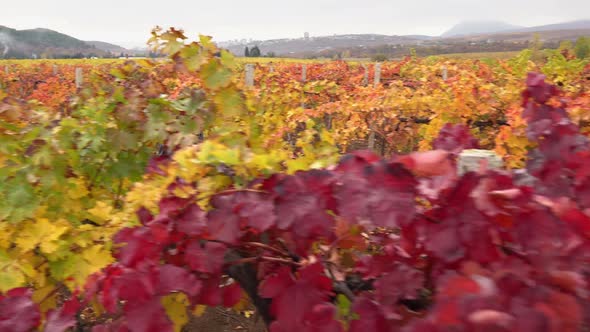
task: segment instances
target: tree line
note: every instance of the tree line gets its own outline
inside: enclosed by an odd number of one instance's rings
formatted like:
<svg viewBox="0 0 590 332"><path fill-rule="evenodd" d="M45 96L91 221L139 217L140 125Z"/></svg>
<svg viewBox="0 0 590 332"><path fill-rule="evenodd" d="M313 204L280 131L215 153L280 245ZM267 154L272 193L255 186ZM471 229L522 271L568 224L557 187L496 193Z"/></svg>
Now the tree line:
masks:
<svg viewBox="0 0 590 332"><path fill-rule="evenodd" d="M244 52L244 56L247 57L263 57L262 53L259 47L257 46L250 48L247 46L246 45ZM269 57L276 57L276 53L274 52L269 52L264 56Z"/></svg>

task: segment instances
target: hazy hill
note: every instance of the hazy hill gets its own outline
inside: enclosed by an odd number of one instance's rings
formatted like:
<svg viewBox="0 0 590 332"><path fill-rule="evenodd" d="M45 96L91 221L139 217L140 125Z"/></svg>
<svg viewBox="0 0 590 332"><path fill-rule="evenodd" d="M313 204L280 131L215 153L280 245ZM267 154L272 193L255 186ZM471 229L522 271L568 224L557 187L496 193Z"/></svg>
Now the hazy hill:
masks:
<svg viewBox="0 0 590 332"><path fill-rule="evenodd" d="M540 31L563 30L575 30L590 29L590 20L576 20L578 21L573 21L561 23L530 27L518 31Z"/></svg>
<svg viewBox="0 0 590 332"><path fill-rule="evenodd" d="M123 53L125 54L134 53L127 49L118 45L113 44L105 42L97 41L86 41L86 43L99 49L104 51L113 53L117 55Z"/></svg>
<svg viewBox="0 0 590 332"><path fill-rule="evenodd" d="M10 28L4 26L0 26L0 58L36 58L34 57L51 58L85 57L98 56L98 57L109 56L112 52L109 48L117 46L115 45L99 43L91 44L59 32L42 28L22 30L18 30Z"/></svg>
<svg viewBox="0 0 590 332"><path fill-rule="evenodd" d="M414 48L420 55L471 52L514 51L528 47L530 41L538 34L547 48L557 44L562 40L574 40L579 37L590 35L590 19L531 27L517 26L498 21L466 22L458 24L439 37L419 35L354 34L254 41L220 42L219 46L229 50L237 56L243 56L245 48L259 47L263 55L271 53L278 56L291 57L371 57L377 54L385 54L390 57L406 56ZM117 57L122 53L132 55L142 55L146 53L145 49L131 50L112 44L99 41L83 41L55 31L44 29L16 30L0 25L0 58L28 58L35 57L54 58L87 57L93 56L104 57Z"/></svg>
<svg viewBox="0 0 590 332"><path fill-rule="evenodd" d="M474 22L463 22L458 24L454 26L450 29L442 34L441 37L452 37L472 35L479 34L485 34L501 32L521 29L525 28L523 27L509 24L504 22L498 21L478 21Z"/></svg>
<svg viewBox="0 0 590 332"><path fill-rule="evenodd" d="M230 43L222 45L238 56L243 56L245 47L259 46L263 54L273 53L280 56L297 57L342 57L363 58L372 57L378 54L384 54L391 58L398 58L410 54L411 50L415 49L419 55L431 55L452 53L477 52L499 52L518 51L528 47L530 42L538 35L547 48L557 47L560 41L567 40L573 41L582 36L590 36L590 20L582 20L541 26L525 27L495 21L463 23L457 25L439 37L423 36L392 36L372 34L344 35L291 39L281 39L262 41L251 41L247 43Z"/></svg>
<svg viewBox="0 0 590 332"><path fill-rule="evenodd" d="M489 21L491 22L466 22L455 25L455 26L441 35L442 38L452 38L478 36L494 36L492 35L505 36L506 34L517 33L546 32L561 31L590 30L590 20L579 20L577 21L564 22L560 23L528 27L517 26L501 22Z"/></svg>
<svg viewBox="0 0 590 332"><path fill-rule="evenodd" d="M262 41L253 41L246 43L220 43L220 46L226 48L236 55L242 56L246 47L258 46L264 55L270 52L280 55L290 55L304 53L319 53L328 50L360 46L369 47L387 44L388 45L400 45L405 44L415 45L431 39L433 37L417 35L409 36L393 36L374 34L349 34L347 35L338 35L291 39L278 39Z"/></svg>

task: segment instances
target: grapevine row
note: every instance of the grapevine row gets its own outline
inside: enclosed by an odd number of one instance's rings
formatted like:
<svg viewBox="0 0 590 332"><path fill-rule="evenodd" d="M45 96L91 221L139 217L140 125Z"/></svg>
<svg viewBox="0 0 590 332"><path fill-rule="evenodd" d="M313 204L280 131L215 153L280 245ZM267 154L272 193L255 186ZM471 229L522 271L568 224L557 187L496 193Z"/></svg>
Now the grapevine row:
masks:
<svg viewBox="0 0 590 332"><path fill-rule="evenodd" d="M5 80L0 111L1 217L0 262L0 330L27 331L39 327L56 332L91 321L95 331L172 331L187 323L187 308L198 311L201 306L238 306L248 297L272 331L453 331L578 331L588 326L589 236L586 168L590 145L579 126L587 108L587 83L581 70L562 79L563 90L546 82L543 75L530 74L523 86L516 71L530 70L526 54L510 63L499 62L501 70L482 63L449 65L449 80L443 81L429 60L407 59L383 70L399 77L386 87L363 87L320 65L308 67L309 83L289 79L297 73L298 66L276 64L273 72L259 74L255 88L244 88L236 61L205 37L190 44L180 30L154 31L154 42L160 51L170 54L170 63L128 63L95 69L82 90L74 92L64 76L64 93L42 100L32 96L46 82L30 85ZM458 177L454 159L462 149L491 146L498 137L519 153L504 156L518 164L531 149L526 168L536 181L525 185L511 171L478 171ZM338 148L366 134L372 130L400 151L433 146L432 150L382 158L368 151L340 156ZM544 71L571 74L573 62L546 64ZM362 73L360 69L338 61L329 66ZM488 121L498 127L480 128L472 125ZM500 125L510 123L509 133Z"/></svg>

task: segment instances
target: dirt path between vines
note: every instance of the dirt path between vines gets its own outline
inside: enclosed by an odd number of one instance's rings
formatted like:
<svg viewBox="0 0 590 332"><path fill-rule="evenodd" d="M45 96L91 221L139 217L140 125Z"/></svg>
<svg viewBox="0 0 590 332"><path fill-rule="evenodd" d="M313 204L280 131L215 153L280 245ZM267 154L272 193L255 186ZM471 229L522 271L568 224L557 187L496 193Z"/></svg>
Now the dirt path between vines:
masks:
<svg viewBox="0 0 590 332"><path fill-rule="evenodd" d="M209 307L201 317L192 317L188 324L183 328L182 332L232 332L236 331L245 332L266 332L266 328L262 319L258 318L254 315L248 318L230 309L222 308L213 308Z"/></svg>

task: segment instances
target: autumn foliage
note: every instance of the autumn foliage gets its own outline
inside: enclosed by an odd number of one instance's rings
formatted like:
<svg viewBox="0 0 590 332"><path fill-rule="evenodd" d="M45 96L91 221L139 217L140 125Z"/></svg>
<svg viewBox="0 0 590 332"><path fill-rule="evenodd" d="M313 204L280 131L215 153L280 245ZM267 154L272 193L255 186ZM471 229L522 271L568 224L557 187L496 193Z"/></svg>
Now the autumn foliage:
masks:
<svg viewBox="0 0 590 332"><path fill-rule="evenodd" d="M572 118L572 99L583 109L586 90L565 91L547 82L545 75L529 73L521 92L460 90L470 84L436 81L394 81L387 87L354 87L352 83L279 83L285 76L267 84L286 84L283 103L264 88L245 89L232 73L238 66L204 36L198 43L186 43L182 31L153 31L157 48L171 55L171 63L144 67L129 63L111 70L109 79L101 72L86 90L77 92L52 118L33 108L36 102L7 97L2 105L2 140L11 143L0 151L4 168L2 194L13 205L1 205L3 229L11 236L2 238L1 262L11 273L0 274L0 331L28 331L40 327L48 331L64 331L88 317L93 331L178 331L201 306L240 307L249 300L272 332L409 331L582 331L590 326L590 194L590 142ZM395 109L415 107L384 97L402 91L427 101L426 85L450 84L449 90L427 89L436 94L450 94L460 100L432 99L432 106L442 102L457 124L446 124L435 116L419 130L426 138L435 127L438 133L427 140L432 150L384 157L367 150L339 156L335 145L354 137L349 121L363 121L369 129L391 138L405 122L414 127L422 114L392 116ZM526 136L526 169L532 178L524 181L517 171L485 169L458 176L455 161L461 150L490 145L477 139L484 122L492 127L514 123ZM503 93L520 95L520 105L503 104L483 118L462 117L463 105ZM356 110L349 97L383 96L380 109ZM413 70L405 64L423 60L408 59L392 71ZM505 106L515 111L501 125L494 116L506 117ZM477 77L493 74L482 66ZM15 206L19 200L29 202L25 209ZM65 284L67 296L55 299ZM309 108L301 109L302 97Z"/></svg>

